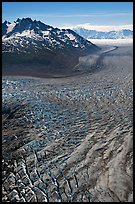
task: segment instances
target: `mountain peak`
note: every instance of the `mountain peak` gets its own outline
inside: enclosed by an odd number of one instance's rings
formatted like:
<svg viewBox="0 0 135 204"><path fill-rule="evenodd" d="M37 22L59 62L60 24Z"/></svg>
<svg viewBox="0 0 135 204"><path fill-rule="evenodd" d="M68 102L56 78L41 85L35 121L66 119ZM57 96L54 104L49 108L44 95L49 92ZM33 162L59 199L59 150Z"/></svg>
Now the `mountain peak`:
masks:
<svg viewBox="0 0 135 204"><path fill-rule="evenodd" d="M34 52L38 50L47 49L52 51L57 50L73 50L78 52L81 51L90 50L93 46L93 49L96 49L97 47L73 31L69 29L63 29L53 28L52 26L44 24L43 22L35 20L34 21L30 18L25 18L19 19L18 17L17 21L9 25L2 25L3 46L4 45L5 45L4 50L5 48L8 53L8 50L11 44L12 50L19 52L23 50L23 52L27 52L29 50L34 51Z"/></svg>
<svg viewBox="0 0 135 204"><path fill-rule="evenodd" d="M28 18L23 18L22 21L24 21L33 22L31 18L27 17Z"/></svg>
<svg viewBox="0 0 135 204"><path fill-rule="evenodd" d="M3 24L8 25L6 24L11 24L11 22L10 22L6 20L5 20Z"/></svg>
<svg viewBox="0 0 135 204"><path fill-rule="evenodd" d="M15 22L20 22L22 20L18 18Z"/></svg>
<svg viewBox="0 0 135 204"><path fill-rule="evenodd" d="M8 22L5 20L3 24L7 24Z"/></svg>

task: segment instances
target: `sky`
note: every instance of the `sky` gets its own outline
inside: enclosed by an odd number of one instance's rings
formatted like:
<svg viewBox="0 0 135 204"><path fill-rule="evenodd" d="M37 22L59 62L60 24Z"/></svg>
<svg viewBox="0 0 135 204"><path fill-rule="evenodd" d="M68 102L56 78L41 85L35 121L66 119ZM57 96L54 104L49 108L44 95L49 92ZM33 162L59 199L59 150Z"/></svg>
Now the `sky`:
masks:
<svg viewBox="0 0 135 204"><path fill-rule="evenodd" d="M71 28L81 26L88 29L105 30L111 30L115 27L117 31L121 28L128 28L133 29L133 2L2 2L2 21L6 20L10 22L16 21L18 17L19 18L31 17L34 20L39 20L46 24L50 25L54 27L63 28Z"/></svg>

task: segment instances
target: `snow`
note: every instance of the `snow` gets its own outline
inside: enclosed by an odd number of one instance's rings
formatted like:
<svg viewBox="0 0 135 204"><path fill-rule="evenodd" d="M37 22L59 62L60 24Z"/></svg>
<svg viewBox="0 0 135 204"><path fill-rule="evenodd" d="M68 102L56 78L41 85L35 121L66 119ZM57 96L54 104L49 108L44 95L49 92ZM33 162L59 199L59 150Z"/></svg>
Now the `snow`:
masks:
<svg viewBox="0 0 135 204"><path fill-rule="evenodd" d="M31 43L34 45L36 45L36 43L34 42Z"/></svg>
<svg viewBox="0 0 135 204"><path fill-rule="evenodd" d="M54 31L53 30L52 28L47 29L44 31L40 30L40 33L41 31L43 35L42 36L37 33L36 34L34 30L30 30L31 25L30 23L29 28L27 26L27 30L24 30L19 32L15 32L10 35L7 37L9 35L6 35L2 36L2 42L7 46L8 46L12 45L16 47L19 45L21 45L21 47L28 47L28 44L36 45L39 44L34 42L38 41L36 42L41 41L42 47L43 46L48 47L64 47L64 45L62 45L61 41L67 43L67 44L71 43L73 47L79 47L83 48L85 47L84 45L80 45L80 43L74 35L67 30L55 30L53 37L49 34L52 34L50 30ZM17 23L12 23L8 25L8 32L12 31L14 27ZM48 45L44 45L42 42L46 42L44 43ZM60 39L60 43L58 39L58 37ZM55 40L55 36L56 34L56 38ZM50 48L48 49L51 50Z"/></svg>
<svg viewBox="0 0 135 204"><path fill-rule="evenodd" d="M71 34L67 34L66 32L66 34L70 40L75 40L75 36Z"/></svg>
<svg viewBox="0 0 135 204"><path fill-rule="evenodd" d="M48 31L42 31L42 32L44 36L48 36L50 32Z"/></svg>
<svg viewBox="0 0 135 204"><path fill-rule="evenodd" d="M97 30L87 30L86 28L86 30L82 28L78 29L72 29L81 36L89 39L104 39L102 38L107 39L122 39L133 38L133 31L129 29L130 30L118 30L120 31L116 30L111 30L109 33L108 31L106 32L102 30L102 33L100 30L100 32Z"/></svg>
<svg viewBox="0 0 135 204"><path fill-rule="evenodd" d="M28 30L26 30L21 33L16 33L16 36L28 36L26 37L30 36L34 36L32 35L36 33L33 32L33 29L32 31Z"/></svg>
<svg viewBox="0 0 135 204"><path fill-rule="evenodd" d="M15 23L10 23L12 24L8 24L7 33L11 32L15 26L17 24Z"/></svg>
<svg viewBox="0 0 135 204"><path fill-rule="evenodd" d="M59 35L61 31L58 30L57 33Z"/></svg>
<svg viewBox="0 0 135 204"><path fill-rule="evenodd" d="M21 33L18 32L14 34L7 38L4 36L3 38L3 42L13 39L19 39L21 37L26 37L38 40L41 40L42 42L43 38L37 34L35 34L34 30L26 30Z"/></svg>

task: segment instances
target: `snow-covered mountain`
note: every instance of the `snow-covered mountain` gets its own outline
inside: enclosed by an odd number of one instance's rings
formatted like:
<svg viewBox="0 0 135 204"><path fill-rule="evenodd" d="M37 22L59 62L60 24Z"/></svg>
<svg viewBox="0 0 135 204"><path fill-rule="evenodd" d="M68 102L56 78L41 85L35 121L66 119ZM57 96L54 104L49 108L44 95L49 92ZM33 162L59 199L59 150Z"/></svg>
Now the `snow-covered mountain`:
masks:
<svg viewBox="0 0 135 204"><path fill-rule="evenodd" d="M118 31L114 31L116 30L106 32L102 31L90 30L83 28L74 28L73 30L78 34L83 37L87 39L126 39L133 38L133 31L129 29L123 29Z"/></svg>
<svg viewBox="0 0 135 204"><path fill-rule="evenodd" d="M40 21L33 20L30 18L25 18L21 19L18 19L12 23L5 21L2 25L2 56L3 74L16 74L38 76L42 76L46 73L53 73L57 72L58 73L62 72L65 73L70 71L78 62L79 57L88 54L86 53L91 53L95 52L100 49L100 48L95 45L89 41L80 36L72 30L68 29L63 29L55 28L49 25L44 24Z"/></svg>
<svg viewBox="0 0 135 204"><path fill-rule="evenodd" d="M73 49L73 48L77 50L86 50L90 49L95 46L90 42L86 40L82 37L77 34L73 31L69 29L62 29L54 28L39 21L34 20L34 21L30 18L23 18L22 20L20 19L12 23L5 21L2 25L2 35L3 51L10 52L16 52L14 51L23 52L29 51L31 50L36 52L37 50L42 49L54 50L59 49L57 50L64 49Z"/></svg>

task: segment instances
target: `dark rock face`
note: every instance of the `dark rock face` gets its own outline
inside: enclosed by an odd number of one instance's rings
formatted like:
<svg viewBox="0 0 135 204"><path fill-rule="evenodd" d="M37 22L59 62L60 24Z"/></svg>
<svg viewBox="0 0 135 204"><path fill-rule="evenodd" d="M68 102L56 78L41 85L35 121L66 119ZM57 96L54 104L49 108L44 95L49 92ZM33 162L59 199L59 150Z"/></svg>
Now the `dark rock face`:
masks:
<svg viewBox="0 0 135 204"><path fill-rule="evenodd" d="M2 22L2 36L6 34L8 26L7 25L8 22L6 20L3 24Z"/></svg>

